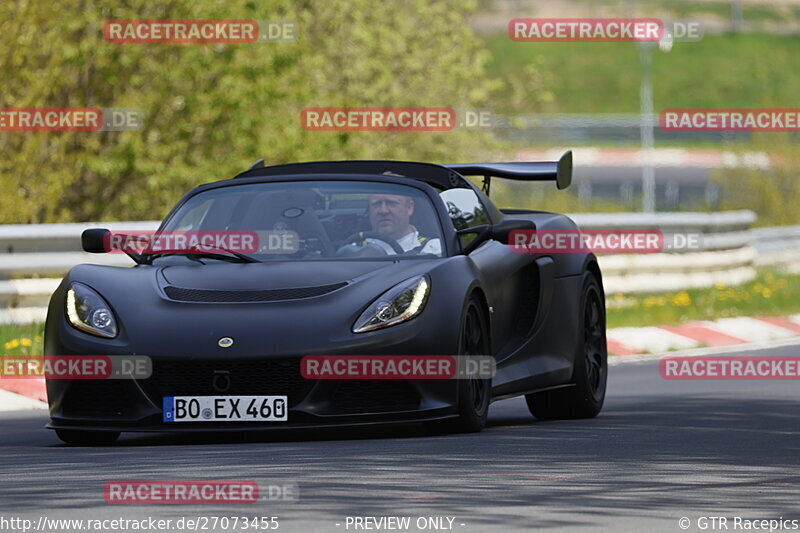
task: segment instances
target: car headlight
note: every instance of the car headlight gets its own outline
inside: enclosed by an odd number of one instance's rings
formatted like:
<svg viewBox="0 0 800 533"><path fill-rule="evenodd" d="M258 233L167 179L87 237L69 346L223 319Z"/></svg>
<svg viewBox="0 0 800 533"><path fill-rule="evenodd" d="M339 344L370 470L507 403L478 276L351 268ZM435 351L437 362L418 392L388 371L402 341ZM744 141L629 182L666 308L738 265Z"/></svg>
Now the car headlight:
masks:
<svg viewBox="0 0 800 533"><path fill-rule="evenodd" d="M91 334L112 339L117 335L117 324L109 305L96 291L81 283L73 282L66 294L66 311L69 322L78 329Z"/></svg>
<svg viewBox="0 0 800 533"><path fill-rule="evenodd" d="M356 322L353 328L354 333L366 332L394 325L411 319L421 311L425 304L428 296L430 284L427 276L418 276L397 285L382 295L365 310Z"/></svg>

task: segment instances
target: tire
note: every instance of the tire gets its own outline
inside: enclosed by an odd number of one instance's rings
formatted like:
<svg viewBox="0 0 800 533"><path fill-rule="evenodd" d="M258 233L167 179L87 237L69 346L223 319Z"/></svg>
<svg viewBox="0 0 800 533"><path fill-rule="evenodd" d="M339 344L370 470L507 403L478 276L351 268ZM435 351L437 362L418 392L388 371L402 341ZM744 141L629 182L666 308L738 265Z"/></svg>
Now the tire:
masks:
<svg viewBox="0 0 800 533"><path fill-rule="evenodd" d="M120 432L100 431L70 430L56 429L56 434L60 440L67 444L87 446L88 445L109 445L114 443L120 435Z"/></svg>
<svg viewBox="0 0 800 533"><path fill-rule="evenodd" d="M458 379L458 403L457 408L458 418L432 422L425 424L426 428L433 433L439 434L446 433L464 433L479 432L485 427L487 418L491 392L491 379L467 378L469 379ZM462 315L459 340L459 355L489 355L490 347L488 326L478 299L473 296L468 302Z"/></svg>
<svg viewBox="0 0 800 533"><path fill-rule="evenodd" d="M577 347L571 387L536 393L526 394L526 401L531 414L541 420L593 418L601 411L605 399L608 368L607 360L605 304L600 283L592 273L587 271L583 274L578 331L582 340Z"/></svg>

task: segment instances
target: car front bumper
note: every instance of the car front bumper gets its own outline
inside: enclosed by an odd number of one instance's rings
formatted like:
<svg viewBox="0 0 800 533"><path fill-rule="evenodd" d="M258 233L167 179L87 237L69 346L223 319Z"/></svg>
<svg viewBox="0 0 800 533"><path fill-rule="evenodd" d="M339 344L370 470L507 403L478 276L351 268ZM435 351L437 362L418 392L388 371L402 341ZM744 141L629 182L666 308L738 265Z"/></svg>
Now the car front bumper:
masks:
<svg viewBox="0 0 800 533"><path fill-rule="evenodd" d="M47 385L52 428L108 428L122 431L145 430L257 429L284 427L313 427L388 422L411 422L444 417L454 414L457 400L456 380L354 379L346 380L313 380L303 378L300 371L300 357L274 357L239 359L161 358L153 358L153 372L149 379L112 379L48 380ZM257 396L284 395L288 397L288 422L201 422L171 423L163 421L162 399L171 396Z"/></svg>
<svg viewBox="0 0 800 533"><path fill-rule="evenodd" d="M305 379L300 372L301 359L306 354L319 355L320 350L310 350L290 355L214 351L209 352L149 355L152 365L152 375L147 379L47 379L47 389L52 429L103 429L119 431L170 431L235 430L318 427L396 422L415 422L453 416L456 412L458 388L456 380L415 379ZM288 396L288 422L163 422L163 398L172 396ZM356 346L349 344L332 348L324 355L415 355L427 352L423 348L426 336L413 335L421 324L413 322L386 329L384 334L372 336L374 342ZM60 317L59 324L51 325L46 344L46 355L127 355L143 353L126 346L111 347L106 340L97 340L71 327ZM180 337L170 344L181 346ZM434 353L447 353L444 349L434 349Z"/></svg>

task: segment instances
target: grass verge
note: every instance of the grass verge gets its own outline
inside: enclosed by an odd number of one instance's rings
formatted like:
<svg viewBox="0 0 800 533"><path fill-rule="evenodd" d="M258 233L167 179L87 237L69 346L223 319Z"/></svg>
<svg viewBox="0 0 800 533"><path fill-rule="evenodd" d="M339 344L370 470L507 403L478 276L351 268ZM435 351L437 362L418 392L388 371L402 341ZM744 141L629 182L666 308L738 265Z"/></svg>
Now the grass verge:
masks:
<svg viewBox="0 0 800 533"><path fill-rule="evenodd" d="M0 325L0 353L4 355L41 355L43 352L43 340L44 324L42 323L24 325L10 324Z"/></svg>
<svg viewBox="0 0 800 533"><path fill-rule="evenodd" d="M800 313L800 275L789 274L775 269L759 270L757 277L750 282L736 286L716 285L710 288L634 295L607 294L607 327L674 325L689 321L741 316L779 316Z"/></svg>
<svg viewBox="0 0 800 533"><path fill-rule="evenodd" d="M677 42L669 53L652 51L653 72L654 108L657 112L667 108L750 108L787 107L800 93L800 35L781 35L762 33L706 34L700 42ZM634 43L577 43L555 42L528 43L514 42L505 34L486 36L486 44L491 53L489 72L493 77L516 81L518 86L529 87L537 84L536 73L546 78L541 83L551 95L541 102L521 101L508 92L498 95L495 112L507 113L638 113L641 72L639 49Z"/></svg>

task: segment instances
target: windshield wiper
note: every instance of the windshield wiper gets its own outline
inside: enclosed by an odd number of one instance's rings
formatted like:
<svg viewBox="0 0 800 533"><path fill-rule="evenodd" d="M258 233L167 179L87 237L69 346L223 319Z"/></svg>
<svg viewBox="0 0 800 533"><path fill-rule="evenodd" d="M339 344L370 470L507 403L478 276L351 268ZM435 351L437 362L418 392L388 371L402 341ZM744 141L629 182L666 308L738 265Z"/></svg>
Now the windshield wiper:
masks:
<svg viewBox="0 0 800 533"><path fill-rule="evenodd" d="M236 257L244 262L251 263L260 263L261 261L251 256L234 251L224 247L215 246L211 249L221 250L230 254ZM224 255L220 257L225 257Z"/></svg>
<svg viewBox="0 0 800 533"><path fill-rule="evenodd" d="M190 246L192 247L173 249L166 249L157 253L147 254L150 262L156 257L170 255L186 255L188 259L197 260L204 258L223 260L229 261L235 258L242 262L251 263L258 263L262 262L253 257L221 247L217 246L205 248L198 246ZM228 253L229 255L204 251L207 249L220 250Z"/></svg>

